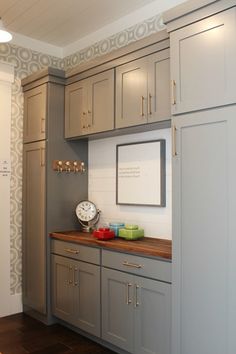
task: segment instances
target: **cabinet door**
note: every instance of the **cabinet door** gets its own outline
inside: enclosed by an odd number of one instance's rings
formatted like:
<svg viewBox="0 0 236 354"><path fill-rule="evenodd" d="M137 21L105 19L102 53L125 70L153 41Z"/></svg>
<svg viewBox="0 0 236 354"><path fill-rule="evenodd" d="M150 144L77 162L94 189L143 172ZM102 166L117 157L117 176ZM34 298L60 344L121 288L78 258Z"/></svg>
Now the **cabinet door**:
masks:
<svg viewBox="0 0 236 354"><path fill-rule="evenodd" d="M116 128L126 127L131 126L143 124L147 122L147 63L148 59L146 57L141 59L140 59L116 68Z"/></svg>
<svg viewBox="0 0 236 354"><path fill-rule="evenodd" d="M157 281L139 277L135 277L134 287L135 289L134 301L135 311L134 323L135 329L135 354L170 354L171 334L171 285Z"/></svg>
<svg viewBox="0 0 236 354"><path fill-rule="evenodd" d="M46 143L44 141L24 145L24 166L23 189L23 198L24 202L23 217L23 303L42 313L46 313L46 263L45 216L45 153Z"/></svg>
<svg viewBox="0 0 236 354"><path fill-rule="evenodd" d="M147 96L148 104L148 122L150 123L170 119L171 114L170 101L170 66L169 49L153 54L148 57L148 98Z"/></svg>
<svg viewBox="0 0 236 354"><path fill-rule="evenodd" d="M236 73L235 69L236 53L236 43L234 39L236 36L236 9L233 8L173 32L170 37L171 59L171 79L175 81L176 85L173 89L172 108L172 113L175 114L228 104L236 102Z"/></svg>
<svg viewBox="0 0 236 354"><path fill-rule="evenodd" d="M89 133L94 133L101 132L114 129L114 69L110 70L94 76L88 79L88 117Z"/></svg>
<svg viewBox="0 0 236 354"><path fill-rule="evenodd" d="M66 86L65 91L65 137L67 138L79 136L87 133L88 129L88 123L87 100L88 100L87 93L87 80L82 80L76 83Z"/></svg>
<svg viewBox="0 0 236 354"><path fill-rule="evenodd" d="M74 324L81 329L89 333L100 337L100 266L90 264L81 262L78 262L78 265L75 266L73 270L74 272L74 281L75 283L73 300L74 304Z"/></svg>
<svg viewBox="0 0 236 354"><path fill-rule="evenodd" d="M74 271L73 264L74 266L74 261L64 257L55 255L52 255L51 261L52 269L52 284L51 288L52 292L52 312L55 316L68 322L69 323L73 323L74 309L74 285L73 281Z"/></svg>
<svg viewBox="0 0 236 354"><path fill-rule="evenodd" d="M121 348L129 352L133 352L133 281L133 277L131 275L110 269L102 268L102 338Z"/></svg>
<svg viewBox="0 0 236 354"><path fill-rule="evenodd" d="M24 143L32 142L46 139L46 130L47 108L47 86L48 85L44 84L28 91L24 92Z"/></svg>
<svg viewBox="0 0 236 354"><path fill-rule="evenodd" d="M236 106L228 106L223 108L202 112L198 112L178 117L174 121L177 131L176 139L177 145L175 149L177 154L173 160L173 265L172 283L173 301L173 325L172 329L173 337L173 354L197 354L201 353L218 354L235 354L236 340L235 334L236 328L235 322L236 304L236 281L235 277L236 261L236 225L235 221L236 209L236 144L235 140L236 122Z"/></svg>

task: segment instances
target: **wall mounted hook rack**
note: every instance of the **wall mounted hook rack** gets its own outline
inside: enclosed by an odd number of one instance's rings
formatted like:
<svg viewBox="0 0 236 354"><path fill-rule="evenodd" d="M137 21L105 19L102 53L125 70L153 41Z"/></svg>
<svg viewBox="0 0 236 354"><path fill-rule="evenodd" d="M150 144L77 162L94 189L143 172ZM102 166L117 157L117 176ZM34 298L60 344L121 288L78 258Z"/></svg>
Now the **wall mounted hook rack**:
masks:
<svg viewBox="0 0 236 354"><path fill-rule="evenodd" d="M53 170L58 172L59 173L63 172L70 173L83 173L87 170L85 168L85 164L83 161L73 160L53 160L52 164L52 168Z"/></svg>

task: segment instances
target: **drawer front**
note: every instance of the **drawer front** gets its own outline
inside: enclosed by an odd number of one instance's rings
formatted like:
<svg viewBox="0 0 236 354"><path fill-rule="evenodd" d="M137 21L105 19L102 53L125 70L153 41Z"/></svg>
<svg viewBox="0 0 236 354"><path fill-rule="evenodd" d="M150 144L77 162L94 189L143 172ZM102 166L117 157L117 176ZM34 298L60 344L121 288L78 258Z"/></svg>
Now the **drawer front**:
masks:
<svg viewBox="0 0 236 354"><path fill-rule="evenodd" d="M171 262L157 260L123 253L115 252L104 250L102 250L102 266L107 267L130 273L137 275L143 276L154 279L171 283Z"/></svg>
<svg viewBox="0 0 236 354"><path fill-rule="evenodd" d="M64 256L70 258L87 262L100 265L100 249L95 248L82 245L63 241L56 240L52 240L51 245L51 251L52 253Z"/></svg>

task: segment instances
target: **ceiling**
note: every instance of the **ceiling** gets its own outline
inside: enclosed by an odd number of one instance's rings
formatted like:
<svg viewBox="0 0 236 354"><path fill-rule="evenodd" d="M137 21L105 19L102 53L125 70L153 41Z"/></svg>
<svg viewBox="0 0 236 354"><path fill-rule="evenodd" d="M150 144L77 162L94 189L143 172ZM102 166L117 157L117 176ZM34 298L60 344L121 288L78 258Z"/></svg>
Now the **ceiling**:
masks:
<svg viewBox="0 0 236 354"><path fill-rule="evenodd" d="M59 47L64 47L80 39L121 18L155 1L156 0L0 0L0 15L6 28L11 32L26 36Z"/></svg>

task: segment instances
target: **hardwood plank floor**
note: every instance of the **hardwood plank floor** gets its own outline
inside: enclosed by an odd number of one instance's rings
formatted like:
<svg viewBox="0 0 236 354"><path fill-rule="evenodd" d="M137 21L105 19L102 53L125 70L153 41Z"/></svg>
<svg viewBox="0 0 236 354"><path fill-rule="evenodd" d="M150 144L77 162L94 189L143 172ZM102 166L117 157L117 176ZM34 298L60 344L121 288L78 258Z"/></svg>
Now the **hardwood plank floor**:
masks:
<svg viewBox="0 0 236 354"><path fill-rule="evenodd" d="M116 353L58 324L47 326L36 320L24 314L17 314L11 316L0 318L0 354L114 354Z"/></svg>

